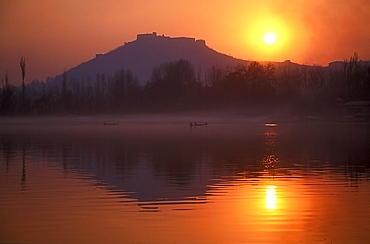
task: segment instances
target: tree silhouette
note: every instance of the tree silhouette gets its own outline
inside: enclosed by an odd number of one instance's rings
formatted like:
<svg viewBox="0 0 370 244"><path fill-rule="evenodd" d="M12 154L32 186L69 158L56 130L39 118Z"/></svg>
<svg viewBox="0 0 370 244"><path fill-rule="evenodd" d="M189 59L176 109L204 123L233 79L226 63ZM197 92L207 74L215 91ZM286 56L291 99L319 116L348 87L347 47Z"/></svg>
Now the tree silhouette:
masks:
<svg viewBox="0 0 370 244"><path fill-rule="evenodd" d="M161 65L154 68L153 69L151 77L151 81L146 85L145 90L147 91L147 95L148 103L158 108L163 109L167 109L182 108L188 102L187 99L191 99L191 97L194 97L194 89L198 89L195 83L197 83L193 66L189 61L183 59L177 60L179 61L165 63Z"/></svg>
<svg viewBox="0 0 370 244"><path fill-rule="evenodd" d="M346 84L347 98L349 100L364 100L369 99L367 80L367 67L360 62L358 54L355 52L349 60L347 59L344 60L344 75Z"/></svg>
<svg viewBox="0 0 370 244"><path fill-rule="evenodd" d="M13 107L13 90L9 82L9 79L8 74L6 71L5 78L5 84L3 81L2 94L1 105L1 109L3 113L8 114L12 111Z"/></svg>
<svg viewBox="0 0 370 244"><path fill-rule="evenodd" d="M29 114L80 113L112 113L147 111L185 111L207 109L232 108L242 109L259 112L277 110L294 114L315 113L326 115L333 111L340 111L342 102L353 100L370 100L370 92L369 65L364 61L360 61L356 52L350 59L339 62L330 67L323 67L315 65L300 65L289 62L284 62L276 65L251 62L233 67L223 67L213 66L205 73L205 82L201 84L200 71L196 74L192 63L183 59L164 63L153 68L150 81L144 86L140 86L134 74L129 70L118 70L113 74L96 73L96 77L70 77L64 69L60 82L50 79L38 85L39 81L30 83L26 90L25 80L26 70L26 63L25 58L21 57L19 62L22 74L22 87L15 87L10 85L8 73L5 74L0 91L0 114L5 115Z"/></svg>
<svg viewBox="0 0 370 244"><path fill-rule="evenodd" d="M26 58L22 57L20 59L20 64L22 75L22 112L26 111L25 110L25 80L26 68L26 64L25 59Z"/></svg>

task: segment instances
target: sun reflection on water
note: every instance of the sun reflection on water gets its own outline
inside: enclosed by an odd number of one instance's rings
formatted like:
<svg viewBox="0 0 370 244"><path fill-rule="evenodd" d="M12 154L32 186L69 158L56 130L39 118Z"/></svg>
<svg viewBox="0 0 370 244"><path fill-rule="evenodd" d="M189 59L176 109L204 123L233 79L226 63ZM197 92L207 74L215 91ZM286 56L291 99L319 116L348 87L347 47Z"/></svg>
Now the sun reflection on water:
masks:
<svg viewBox="0 0 370 244"><path fill-rule="evenodd" d="M276 186L266 186L266 200L265 198L266 208L269 209L277 209L277 201L276 190Z"/></svg>
<svg viewBox="0 0 370 244"><path fill-rule="evenodd" d="M268 130L263 133L264 139L264 147L266 155L264 157L260 162L264 165L265 169L274 169L277 165L279 161L279 158L276 153L277 135L276 129L270 128Z"/></svg>

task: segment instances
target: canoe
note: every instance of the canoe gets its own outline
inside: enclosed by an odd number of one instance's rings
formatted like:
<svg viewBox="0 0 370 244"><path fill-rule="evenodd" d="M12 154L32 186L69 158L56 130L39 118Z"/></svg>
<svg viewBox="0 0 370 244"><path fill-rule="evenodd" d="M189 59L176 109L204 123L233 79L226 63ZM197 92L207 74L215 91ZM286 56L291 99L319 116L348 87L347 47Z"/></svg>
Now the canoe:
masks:
<svg viewBox="0 0 370 244"><path fill-rule="evenodd" d="M196 123L191 122L190 125L190 127L197 126L206 126L209 124L207 122L203 123L198 123L194 122Z"/></svg>
<svg viewBox="0 0 370 244"><path fill-rule="evenodd" d="M119 123L119 121L115 123L102 123L105 125L118 125Z"/></svg>

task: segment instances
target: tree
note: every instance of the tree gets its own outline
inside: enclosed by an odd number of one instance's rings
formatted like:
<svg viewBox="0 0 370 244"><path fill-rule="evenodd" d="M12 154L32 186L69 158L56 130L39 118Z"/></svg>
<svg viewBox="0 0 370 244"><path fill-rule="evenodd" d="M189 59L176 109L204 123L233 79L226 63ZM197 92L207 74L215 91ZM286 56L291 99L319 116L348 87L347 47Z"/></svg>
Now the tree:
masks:
<svg viewBox="0 0 370 244"><path fill-rule="evenodd" d="M214 86L220 83L224 77L225 75L225 71L221 68L215 66L215 65L211 65L213 66L207 71L206 76L206 86Z"/></svg>
<svg viewBox="0 0 370 244"><path fill-rule="evenodd" d="M26 68L26 64L25 59L26 58L22 57L20 59L20 64L22 75L22 108L23 112L25 108L25 80Z"/></svg>
<svg viewBox="0 0 370 244"><path fill-rule="evenodd" d="M109 103L111 104L111 108L115 108L116 112L126 110L132 108L136 105L138 101L138 97L140 96L140 89L137 78L133 74L130 70L124 70L122 69L115 72L113 78L108 80L107 99L109 99Z"/></svg>
<svg viewBox="0 0 370 244"><path fill-rule="evenodd" d="M167 109L180 108L189 103L188 99L192 99L195 95L194 90L200 88L194 84L197 83L193 66L188 60L181 59L174 62L169 62L153 68L150 82L145 87L148 103L157 107L158 108Z"/></svg>
<svg viewBox="0 0 370 244"><path fill-rule="evenodd" d="M274 98L274 91L273 84L275 68L273 64L269 64L263 65L255 61L249 64L246 71L245 77L246 81L246 85L248 88L249 92L248 92L252 102L263 103L270 101Z"/></svg>
<svg viewBox="0 0 370 244"><path fill-rule="evenodd" d="M13 110L13 90L9 82L9 79L8 74L6 71L5 78L5 83L3 83L3 87L2 88L3 92L1 102L1 110L6 114Z"/></svg>
<svg viewBox="0 0 370 244"><path fill-rule="evenodd" d="M349 60L345 59L344 62L344 75L346 83L346 91L348 100L360 100L369 99L367 92L368 88L366 83L367 79L367 67L360 62L358 54L355 52L353 56Z"/></svg>
<svg viewBox="0 0 370 244"><path fill-rule="evenodd" d="M275 67L271 64L263 65L257 62L252 62L247 65L237 65L234 71L227 74L225 77L224 81L221 82L221 91L224 95L222 97L226 98L227 102L229 103L242 105L243 104L253 105L265 103L271 101L275 94L273 86Z"/></svg>

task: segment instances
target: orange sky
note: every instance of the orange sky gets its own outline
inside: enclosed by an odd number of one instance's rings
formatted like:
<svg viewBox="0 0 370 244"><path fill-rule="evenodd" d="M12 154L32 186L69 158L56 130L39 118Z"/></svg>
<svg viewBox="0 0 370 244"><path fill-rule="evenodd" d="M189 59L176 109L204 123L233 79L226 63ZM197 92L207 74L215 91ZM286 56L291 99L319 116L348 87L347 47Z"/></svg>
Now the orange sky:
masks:
<svg viewBox="0 0 370 244"><path fill-rule="evenodd" d="M262 61L282 61L289 59L296 63L326 65L331 61L347 59L356 51L361 59L366 60L370 59L370 22L368 18L370 11L370 2L366 0L297 0L293 1L283 0L259 0L208 1L190 0L185 1L169 0L137 0L133 1L115 0L0 0L0 76L2 80L7 70L11 84L20 84L21 76L19 61L21 56L25 56L27 65L26 82L30 82L35 79L44 80L48 76L52 77L94 57L96 53L105 53L126 42L135 40L138 33L150 33L154 31L167 36L186 36L205 40L208 46L220 52L242 59ZM263 35L268 32L276 32L277 42L270 46L263 43Z"/></svg>

